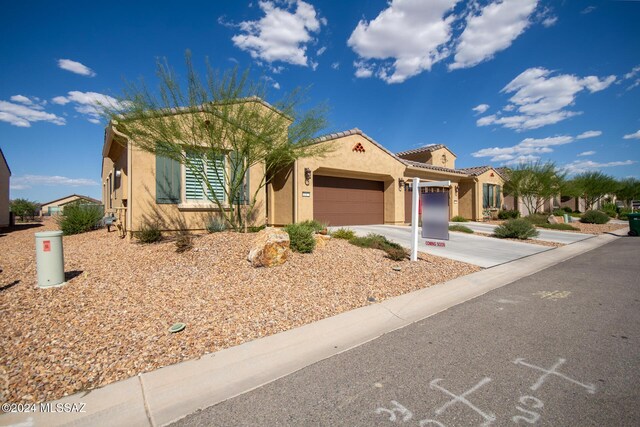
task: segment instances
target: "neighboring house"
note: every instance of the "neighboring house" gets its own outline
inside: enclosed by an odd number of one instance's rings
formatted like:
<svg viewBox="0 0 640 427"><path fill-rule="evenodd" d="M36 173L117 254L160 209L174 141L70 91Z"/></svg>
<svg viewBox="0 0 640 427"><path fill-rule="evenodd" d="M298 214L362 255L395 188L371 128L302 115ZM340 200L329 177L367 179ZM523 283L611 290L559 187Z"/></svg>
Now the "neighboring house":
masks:
<svg viewBox="0 0 640 427"><path fill-rule="evenodd" d="M10 225L10 199L9 195L10 189L10 182L11 172L7 161L0 147L0 227L5 227Z"/></svg>
<svg viewBox="0 0 640 427"><path fill-rule="evenodd" d="M451 188L430 188L429 191L449 191L450 217L460 215L470 219L481 219L484 208L498 208L501 204L503 176L490 166L455 170L456 155L443 145L433 145L394 154L357 128L316 138L315 144L331 144L329 153L321 157L300 159L271 178L271 182L257 193L254 216L250 225L281 225L314 219L334 225L403 224L410 222L411 178L432 181L451 181ZM105 130L102 171L103 197L106 212L114 212L129 235L149 223L157 223L163 230L204 229L210 218L220 214L218 206L209 201L188 168L176 162L139 149L111 124ZM251 167L245 182L250 194L255 194L265 167L261 164ZM226 156L207 168L227 174L228 160ZM257 97L238 102L255 102L265 108L274 108Z"/></svg>
<svg viewBox="0 0 640 427"><path fill-rule="evenodd" d="M79 202L83 204L90 204L101 205L102 202L87 196L74 194L67 196L42 204L40 208L40 215L48 216L61 214L63 212L65 205L76 202Z"/></svg>

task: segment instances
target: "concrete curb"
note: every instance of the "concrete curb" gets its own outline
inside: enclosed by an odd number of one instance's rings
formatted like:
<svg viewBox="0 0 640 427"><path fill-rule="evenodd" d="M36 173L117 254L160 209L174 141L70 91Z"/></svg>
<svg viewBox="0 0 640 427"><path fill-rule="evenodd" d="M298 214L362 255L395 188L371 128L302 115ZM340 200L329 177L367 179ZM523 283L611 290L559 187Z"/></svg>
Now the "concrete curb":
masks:
<svg viewBox="0 0 640 427"><path fill-rule="evenodd" d="M11 413L0 416L0 425L41 426L105 426L116 425L139 426L160 426L168 424L196 411L213 405L271 382L317 362L368 342L384 334L406 326L442 311L608 243L626 234L627 229L614 232L527 257L381 302L350 311L291 330L206 355L201 358L166 367L94 390L69 396L51 403L84 403L84 413Z"/></svg>

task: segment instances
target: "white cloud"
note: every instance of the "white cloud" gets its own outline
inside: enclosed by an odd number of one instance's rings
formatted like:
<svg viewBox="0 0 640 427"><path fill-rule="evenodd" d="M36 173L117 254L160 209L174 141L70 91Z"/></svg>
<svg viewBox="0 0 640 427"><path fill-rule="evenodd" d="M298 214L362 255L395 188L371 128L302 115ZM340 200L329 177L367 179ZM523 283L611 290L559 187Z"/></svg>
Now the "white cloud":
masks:
<svg viewBox="0 0 640 427"><path fill-rule="evenodd" d="M639 130L634 133L628 134L623 136L623 139L640 139L640 130Z"/></svg>
<svg viewBox="0 0 640 427"><path fill-rule="evenodd" d="M592 138L602 135L602 131L586 131L575 137L578 139L578 140Z"/></svg>
<svg viewBox="0 0 640 427"><path fill-rule="evenodd" d="M18 190L29 189L35 186L68 186L72 187L87 186L96 186L100 184L94 180L82 178L70 178L62 176L24 175L26 176L11 177L11 190Z"/></svg>
<svg viewBox="0 0 640 427"><path fill-rule="evenodd" d="M596 7L594 6L588 6L579 13L584 14L588 14L596 10Z"/></svg>
<svg viewBox="0 0 640 427"><path fill-rule="evenodd" d="M340 67L340 62L335 62L331 64L331 68L335 70L338 70Z"/></svg>
<svg viewBox="0 0 640 427"><path fill-rule="evenodd" d="M487 111L490 107L488 104L481 104L473 108L472 109L472 110L479 114L482 114Z"/></svg>
<svg viewBox="0 0 640 427"><path fill-rule="evenodd" d="M469 68L493 57L496 53L509 47L512 43L530 24L530 17L537 5L538 0L507 0L492 2L486 6L477 14L468 14L466 26L458 41L453 63L449 65L449 69Z"/></svg>
<svg viewBox="0 0 640 427"><path fill-rule="evenodd" d="M59 68L81 75L86 76L93 77L97 74L93 70L79 62L74 61L69 59L59 59L58 64Z"/></svg>
<svg viewBox="0 0 640 427"><path fill-rule="evenodd" d="M547 28L552 26L556 24L558 19L557 16L549 16L551 17L547 17L542 21L542 25Z"/></svg>
<svg viewBox="0 0 640 427"><path fill-rule="evenodd" d="M52 99L53 102L60 105L64 105L71 102L71 103L75 104L74 109L78 112L86 116L88 121L98 124L100 123L101 111L102 106L122 108L122 104L113 97L99 93L93 92L70 91L67 96L58 96Z"/></svg>
<svg viewBox="0 0 640 427"><path fill-rule="evenodd" d="M373 74L373 69L369 67L366 63L362 62L354 62L354 66L356 67L355 76L358 78L368 78L372 76Z"/></svg>
<svg viewBox="0 0 640 427"><path fill-rule="evenodd" d="M317 50L316 55L319 56L321 55L325 52L327 48L323 46L322 48L321 46L321 48Z"/></svg>
<svg viewBox="0 0 640 427"><path fill-rule="evenodd" d="M575 161L565 165L560 168L565 171L569 174L575 174L584 172L592 170L598 170L602 168L624 166L631 165L637 162L633 160L617 161L602 163L595 162L589 160L585 161Z"/></svg>
<svg viewBox="0 0 640 427"><path fill-rule="evenodd" d="M628 91L633 89L636 87L640 86L640 77L639 79L638 75L640 72L640 65L636 65L630 72L626 73L618 83L622 83L624 81L632 79L633 81L630 86L629 86L625 89Z"/></svg>
<svg viewBox="0 0 640 427"><path fill-rule="evenodd" d="M478 119L477 126L485 126L494 124L519 131L537 128L556 123L582 113L564 109L575 104L575 99L578 93L585 91L592 93L606 89L616 80L616 76L612 75L607 77L588 76L583 78L567 74L554 75L547 69L539 67L527 69L504 87L500 92L513 94L509 100L511 102L503 110L508 111L517 111L517 115L509 116L491 115Z"/></svg>
<svg viewBox="0 0 640 427"><path fill-rule="evenodd" d="M370 70L378 69L376 75L388 83L399 83L426 70L430 70L431 66L449 55L446 44L451 38L451 25L455 17L451 12L458 0L392 0L384 10L372 21L360 20L347 42L362 60L373 61ZM362 67L356 67L356 74L362 75ZM389 60L393 63L376 62Z"/></svg>
<svg viewBox="0 0 640 427"><path fill-rule="evenodd" d="M260 1L258 5L265 15L259 21L245 21L238 24L241 34L234 35L231 40L239 48L250 53L253 58L269 62L280 61L295 65L307 66L311 65L307 56L307 45L315 40L311 35L320 31L321 25L326 25L326 20L318 18L316 11L312 5L301 0L284 3L278 2L284 6L279 8L275 1ZM295 12L291 11L295 4Z"/></svg>
<svg viewBox="0 0 640 427"><path fill-rule="evenodd" d="M578 156L588 156L596 154L596 151L584 151L586 152L579 153Z"/></svg>
<svg viewBox="0 0 640 427"><path fill-rule="evenodd" d="M491 161L496 162L507 162L504 164L512 164L530 160L535 160L539 158L538 154L547 154L554 151L552 147L569 144L575 141L578 137L563 135L558 136L541 138L526 138L516 145L505 147L498 147L484 148L472 153L472 156L477 158L484 157L491 157ZM589 131L580 135L587 134L594 131Z"/></svg>
<svg viewBox="0 0 640 427"><path fill-rule="evenodd" d="M18 127L30 127L32 122L43 121L56 124L57 125L63 125L66 123L64 118L59 117L54 114L45 112L41 105L24 105L0 100L0 120L11 124Z"/></svg>

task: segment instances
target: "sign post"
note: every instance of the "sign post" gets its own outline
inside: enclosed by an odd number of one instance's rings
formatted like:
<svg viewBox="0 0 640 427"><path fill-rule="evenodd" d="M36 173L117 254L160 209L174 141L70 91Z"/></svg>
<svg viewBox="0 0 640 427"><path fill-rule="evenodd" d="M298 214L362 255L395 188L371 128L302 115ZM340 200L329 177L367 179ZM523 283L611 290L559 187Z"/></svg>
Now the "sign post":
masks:
<svg viewBox="0 0 640 427"><path fill-rule="evenodd" d="M419 236L418 235L419 208L420 188L431 187L450 187L451 183L450 181L425 182L421 183L419 178L412 178L412 206L411 229L412 240L410 261L417 261L418 243ZM426 206L423 206L423 215L425 211ZM448 220L446 223L448 228Z"/></svg>

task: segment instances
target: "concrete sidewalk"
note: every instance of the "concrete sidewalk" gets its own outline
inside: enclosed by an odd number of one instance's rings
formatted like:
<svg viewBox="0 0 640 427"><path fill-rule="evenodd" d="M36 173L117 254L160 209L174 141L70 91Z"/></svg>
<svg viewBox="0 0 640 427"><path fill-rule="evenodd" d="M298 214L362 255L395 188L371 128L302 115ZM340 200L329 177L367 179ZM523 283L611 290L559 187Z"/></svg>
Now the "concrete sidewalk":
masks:
<svg viewBox="0 0 640 427"><path fill-rule="evenodd" d="M84 413L11 413L0 416L0 425L41 426L163 426L189 414L266 384L309 365L360 345L391 331L401 328L451 307L605 244L625 234L627 230L618 230L617 235L607 234L522 259L348 312L291 330L207 355L199 359L170 366L97 389L67 397L51 403L84 403Z"/></svg>
<svg viewBox="0 0 640 427"><path fill-rule="evenodd" d="M521 258L549 250L554 248L545 246L486 237L462 233L450 233L449 241L444 241L444 246L427 246L425 242L430 239L419 238L419 251L447 258L472 264L485 268L492 267ZM369 226L351 226L347 227L362 236L372 233L380 234L406 248L411 248L411 231L409 226L375 225Z"/></svg>
<svg viewBox="0 0 640 427"><path fill-rule="evenodd" d="M592 234L588 234L572 232L566 232L555 230L549 230L538 228L539 236L532 239L537 240L557 243L566 244L570 244L590 238L595 236ZM461 223L451 222L450 225L463 225L468 227L474 231L491 234L498 225L476 222L469 222Z"/></svg>

